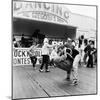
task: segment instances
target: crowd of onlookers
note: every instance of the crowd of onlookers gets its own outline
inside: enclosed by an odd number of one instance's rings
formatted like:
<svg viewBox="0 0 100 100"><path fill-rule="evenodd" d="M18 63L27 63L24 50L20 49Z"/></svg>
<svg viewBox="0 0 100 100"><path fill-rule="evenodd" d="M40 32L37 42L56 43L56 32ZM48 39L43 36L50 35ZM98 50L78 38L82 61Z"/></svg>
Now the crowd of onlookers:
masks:
<svg viewBox="0 0 100 100"><path fill-rule="evenodd" d="M84 38L83 34L80 38L79 36L79 43L78 47L81 48L81 53L82 57L81 58L81 62L84 62L82 63L87 64L86 67L91 67L92 68L94 63L95 65L97 62L97 49L95 43L97 41L85 39Z"/></svg>
<svg viewBox="0 0 100 100"><path fill-rule="evenodd" d="M57 47L58 48L62 46L67 46L65 45L69 44L69 48L73 42L74 44L75 42L75 47L76 49L80 48L81 52L81 56L80 65L85 64L87 64L87 67L90 67L90 64L92 68L94 63L95 65L97 62L97 50L95 46L95 42L96 41L92 40L85 39L83 35L81 35L77 40L73 40L69 38L64 42L62 41L63 42L56 41L52 41L52 45L56 45L54 47L57 51ZM33 42L36 42L38 45L38 42L37 41L33 41L33 39L28 39L30 40L25 39L24 34L22 34L21 38L18 42L14 36L13 39L13 46L16 47L21 47L30 48L28 47L32 46ZM54 49L50 49L49 52L50 52ZM40 46L41 48L43 44L40 44Z"/></svg>
<svg viewBox="0 0 100 100"><path fill-rule="evenodd" d="M13 38L13 45L14 47L18 47L21 48L19 47L25 48L26 46L26 48L31 46L33 42L33 39L31 38L25 38L24 34L23 33L20 37L20 39L18 41L17 39L14 35Z"/></svg>

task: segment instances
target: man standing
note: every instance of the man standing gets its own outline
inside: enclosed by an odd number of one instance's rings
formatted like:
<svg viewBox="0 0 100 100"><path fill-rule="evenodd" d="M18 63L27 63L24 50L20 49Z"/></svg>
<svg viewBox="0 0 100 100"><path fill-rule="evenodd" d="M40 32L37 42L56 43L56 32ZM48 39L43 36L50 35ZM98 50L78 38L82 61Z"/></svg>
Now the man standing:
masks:
<svg viewBox="0 0 100 100"><path fill-rule="evenodd" d="M25 47L25 41L24 34L22 34L21 41L21 46L24 47Z"/></svg>
<svg viewBox="0 0 100 100"><path fill-rule="evenodd" d="M89 67L93 68L93 55L95 51L94 45L94 41L91 41L89 46L87 48L87 53L89 58L87 64L88 69Z"/></svg>

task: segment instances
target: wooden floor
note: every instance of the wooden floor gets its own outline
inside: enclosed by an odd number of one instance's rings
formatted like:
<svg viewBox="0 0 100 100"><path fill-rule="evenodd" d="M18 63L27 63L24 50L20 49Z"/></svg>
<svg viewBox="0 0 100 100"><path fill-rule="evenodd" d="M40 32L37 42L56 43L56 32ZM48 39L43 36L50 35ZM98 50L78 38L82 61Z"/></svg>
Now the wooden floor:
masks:
<svg viewBox="0 0 100 100"><path fill-rule="evenodd" d="M38 65L36 70L33 70L32 66L30 65L31 66L27 65L29 66L14 66L13 69L13 99L22 98L31 98L44 97L61 96L75 95L88 94L95 94L96 92L96 68L90 68L80 67L79 70L79 84L76 86L69 85L71 84L71 81L69 81L69 82L65 80L66 76L66 72L60 69L56 68L50 68L50 71L52 72L44 73L46 72L41 73L38 71L39 67Z"/></svg>

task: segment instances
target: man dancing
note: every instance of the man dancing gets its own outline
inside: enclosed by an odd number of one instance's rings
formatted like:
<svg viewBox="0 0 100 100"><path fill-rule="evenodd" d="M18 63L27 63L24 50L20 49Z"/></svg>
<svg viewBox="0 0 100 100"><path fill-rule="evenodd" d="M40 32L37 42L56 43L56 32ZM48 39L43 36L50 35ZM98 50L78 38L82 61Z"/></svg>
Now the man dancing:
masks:
<svg viewBox="0 0 100 100"><path fill-rule="evenodd" d="M78 83L78 70L79 62L81 58L81 50L79 50L75 49L75 42L73 42L72 45L73 46L72 51L72 56L74 60L73 61L72 74L73 80L71 85L77 85Z"/></svg>

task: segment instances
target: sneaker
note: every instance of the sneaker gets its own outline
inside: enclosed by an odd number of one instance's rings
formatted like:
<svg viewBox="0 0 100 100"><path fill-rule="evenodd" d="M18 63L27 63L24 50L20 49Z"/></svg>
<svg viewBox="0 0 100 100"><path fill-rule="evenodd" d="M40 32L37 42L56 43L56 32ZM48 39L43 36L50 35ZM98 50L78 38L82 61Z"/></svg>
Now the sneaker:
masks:
<svg viewBox="0 0 100 100"><path fill-rule="evenodd" d="M73 85L78 85L78 81L76 80L75 80L70 84Z"/></svg>
<svg viewBox="0 0 100 100"><path fill-rule="evenodd" d="M74 85L78 85L78 81L76 81L75 80Z"/></svg>
<svg viewBox="0 0 100 100"><path fill-rule="evenodd" d="M51 71L47 69L45 72L49 72Z"/></svg>
<svg viewBox="0 0 100 100"><path fill-rule="evenodd" d="M41 72L43 72L43 70L41 69L38 70Z"/></svg>

